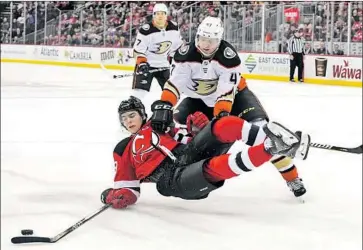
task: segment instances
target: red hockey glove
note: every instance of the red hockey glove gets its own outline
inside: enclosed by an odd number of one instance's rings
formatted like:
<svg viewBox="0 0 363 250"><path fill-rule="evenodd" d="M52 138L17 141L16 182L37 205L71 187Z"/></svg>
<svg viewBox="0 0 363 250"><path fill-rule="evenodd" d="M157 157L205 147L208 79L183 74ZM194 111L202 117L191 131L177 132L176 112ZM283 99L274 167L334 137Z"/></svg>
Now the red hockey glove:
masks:
<svg viewBox="0 0 363 250"><path fill-rule="evenodd" d="M137 197L133 192L128 189L123 188L119 189L111 189L111 188L102 192L101 197L101 201L105 204L112 204L112 207L118 209L124 208L137 202Z"/></svg>
<svg viewBox="0 0 363 250"><path fill-rule="evenodd" d="M193 135L197 134L197 133L205 127L209 122L209 121L208 117L201 112L198 111L193 114L190 114L187 118L187 131Z"/></svg>

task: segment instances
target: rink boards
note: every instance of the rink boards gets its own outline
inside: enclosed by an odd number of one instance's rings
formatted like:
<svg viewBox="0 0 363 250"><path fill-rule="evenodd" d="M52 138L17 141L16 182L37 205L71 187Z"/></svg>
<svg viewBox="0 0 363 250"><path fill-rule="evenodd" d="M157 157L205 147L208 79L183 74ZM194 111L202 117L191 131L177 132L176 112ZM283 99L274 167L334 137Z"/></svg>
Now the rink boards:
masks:
<svg viewBox="0 0 363 250"><path fill-rule="evenodd" d="M108 69L119 70L133 70L135 62L131 49L123 48L68 47L60 46L24 45L7 45L1 44L1 62L18 63L24 63L40 65L68 66L72 67L99 68L101 63ZM315 55L307 55L304 59L304 77L305 83L344 86L362 87L362 57L335 56ZM241 72L246 79L250 79L288 82L289 78L289 70L290 60L288 54L268 53L258 53L245 52L239 53L242 63ZM294 73L297 77L297 68Z"/></svg>

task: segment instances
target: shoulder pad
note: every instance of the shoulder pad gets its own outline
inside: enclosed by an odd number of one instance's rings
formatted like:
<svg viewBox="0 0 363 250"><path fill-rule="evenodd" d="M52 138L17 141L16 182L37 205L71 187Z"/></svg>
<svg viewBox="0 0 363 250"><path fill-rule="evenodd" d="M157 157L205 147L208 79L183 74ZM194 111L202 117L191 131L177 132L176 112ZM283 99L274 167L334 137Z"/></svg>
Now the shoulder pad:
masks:
<svg viewBox="0 0 363 250"><path fill-rule="evenodd" d="M178 27L176 23L172 21L168 21L168 24L166 28L166 31L171 30L178 30Z"/></svg>
<svg viewBox="0 0 363 250"><path fill-rule="evenodd" d="M175 63L176 62L201 62L202 60L200 53L197 53L194 43L188 43L186 44L181 46L176 52L174 56Z"/></svg>
<svg viewBox="0 0 363 250"><path fill-rule="evenodd" d="M125 151L126 147L131 139L131 136L130 136L126 138L125 138L119 142L116 146L114 150L114 153L116 153L121 156L122 156L123 152Z"/></svg>
<svg viewBox="0 0 363 250"><path fill-rule="evenodd" d="M228 68L235 67L241 64L241 61L239 56L237 52L232 45L227 42L223 40L222 41L218 50L214 58L214 60L216 60L222 65Z"/></svg>

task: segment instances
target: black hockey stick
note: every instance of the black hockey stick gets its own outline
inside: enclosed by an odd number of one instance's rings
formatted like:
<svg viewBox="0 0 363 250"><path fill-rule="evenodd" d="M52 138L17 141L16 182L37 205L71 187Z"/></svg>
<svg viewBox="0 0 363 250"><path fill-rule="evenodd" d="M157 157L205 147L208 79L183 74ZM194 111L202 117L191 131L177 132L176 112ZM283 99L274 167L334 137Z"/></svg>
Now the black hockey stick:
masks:
<svg viewBox="0 0 363 250"><path fill-rule="evenodd" d="M51 238L47 237L26 236L22 236L14 237L10 240L13 244L32 243L54 243L56 242L67 235L75 230L82 225L90 220L96 216L109 208L112 204L107 204L102 207L93 213L85 217L67 229L55 236Z"/></svg>
<svg viewBox="0 0 363 250"><path fill-rule="evenodd" d="M141 75L141 73L137 73L133 72L134 73L127 73L118 75L112 74L113 79L121 78L137 75ZM168 67L164 67L166 68L162 68L154 69L147 72L149 73L153 73L161 71L167 70L170 68ZM107 70L105 66L101 63L100 65L102 69L106 72L107 72L107 74L111 75L111 71L110 73L109 70Z"/></svg>
<svg viewBox="0 0 363 250"><path fill-rule="evenodd" d="M310 145L311 147L323 149L337 151L344 152L348 153L361 154L363 153L363 145L353 148L349 148L334 146L326 144L312 143L310 143Z"/></svg>

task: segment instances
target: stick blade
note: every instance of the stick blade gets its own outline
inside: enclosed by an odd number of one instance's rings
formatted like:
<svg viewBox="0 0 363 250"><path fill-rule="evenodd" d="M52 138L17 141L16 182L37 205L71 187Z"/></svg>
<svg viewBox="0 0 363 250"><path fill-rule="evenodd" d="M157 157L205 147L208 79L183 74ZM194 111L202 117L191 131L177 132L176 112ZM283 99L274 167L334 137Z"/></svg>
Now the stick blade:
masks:
<svg viewBox="0 0 363 250"><path fill-rule="evenodd" d="M363 145L360 146L354 149L354 153L358 154L362 154L363 152Z"/></svg>
<svg viewBox="0 0 363 250"><path fill-rule="evenodd" d="M13 237L11 240L12 243L14 244L31 243L54 243L50 240L52 239L47 237L42 237L24 236L20 236L16 237Z"/></svg>
<svg viewBox="0 0 363 250"><path fill-rule="evenodd" d="M333 149L345 152L357 154L362 154L363 152L363 145L353 148L349 148L335 147L331 148Z"/></svg>

